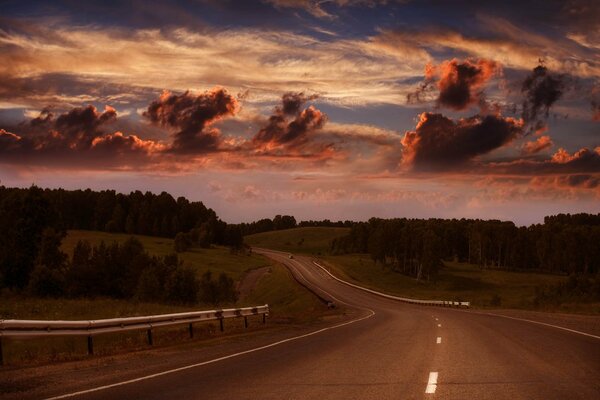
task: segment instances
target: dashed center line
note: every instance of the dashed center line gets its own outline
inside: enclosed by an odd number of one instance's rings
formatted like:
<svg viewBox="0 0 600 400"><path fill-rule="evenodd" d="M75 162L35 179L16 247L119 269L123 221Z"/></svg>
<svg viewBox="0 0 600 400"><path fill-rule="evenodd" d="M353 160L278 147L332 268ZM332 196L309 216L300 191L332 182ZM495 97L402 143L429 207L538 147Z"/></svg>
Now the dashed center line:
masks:
<svg viewBox="0 0 600 400"><path fill-rule="evenodd" d="M426 388L425 393L431 394L435 393L437 386L438 372L430 372L429 377L428 383Z"/></svg>
<svg viewBox="0 0 600 400"><path fill-rule="evenodd" d="M441 344L442 338L441 337L437 337L436 343L439 344Z"/></svg>

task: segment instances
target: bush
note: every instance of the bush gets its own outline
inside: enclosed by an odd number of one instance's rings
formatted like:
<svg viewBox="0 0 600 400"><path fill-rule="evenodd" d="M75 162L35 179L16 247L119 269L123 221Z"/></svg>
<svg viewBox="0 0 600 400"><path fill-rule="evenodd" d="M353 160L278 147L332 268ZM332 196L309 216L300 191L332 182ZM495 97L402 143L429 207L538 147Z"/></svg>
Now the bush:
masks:
<svg viewBox="0 0 600 400"><path fill-rule="evenodd" d="M38 264L31 273L28 288L28 290L31 294L43 297L58 297L64 294L66 286L65 271L62 269L51 268L42 264Z"/></svg>
<svg viewBox="0 0 600 400"><path fill-rule="evenodd" d="M166 289L168 301L176 303L191 304L195 304L198 300L200 283L199 282L195 272L191 267L180 267L174 271L168 282Z"/></svg>
<svg viewBox="0 0 600 400"><path fill-rule="evenodd" d="M493 306L501 306L502 302L502 297L497 294L493 294L490 300L490 305Z"/></svg>
<svg viewBox="0 0 600 400"><path fill-rule="evenodd" d="M175 236L174 243L174 248L175 252L179 253L187 251L191 246L192 244L192 240L190 234L182 232L180 232Z"/></svg>

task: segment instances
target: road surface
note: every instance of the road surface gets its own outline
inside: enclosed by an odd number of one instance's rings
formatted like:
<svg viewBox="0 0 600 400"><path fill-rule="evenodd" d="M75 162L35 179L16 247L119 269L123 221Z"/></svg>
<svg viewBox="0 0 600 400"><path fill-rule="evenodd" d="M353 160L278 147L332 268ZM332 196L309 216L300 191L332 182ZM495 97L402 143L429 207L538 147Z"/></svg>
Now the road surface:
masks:
<svg viewBox="0 0 600 400"><path fill-rule="evenodd" d="M300 256L290 259L283 253L265 252L268 256L286 264L297 277L325 297L333 299L338 305L354 309L351 319L317 332L260 349L250 349L231 357L166 373L152 377L78 394L70 398L83 399L333 399L574 399L600 399L600 338L588 336L543 325L452 309L404 304L355 289L336 281L312 263L310 258Z"/></svg>

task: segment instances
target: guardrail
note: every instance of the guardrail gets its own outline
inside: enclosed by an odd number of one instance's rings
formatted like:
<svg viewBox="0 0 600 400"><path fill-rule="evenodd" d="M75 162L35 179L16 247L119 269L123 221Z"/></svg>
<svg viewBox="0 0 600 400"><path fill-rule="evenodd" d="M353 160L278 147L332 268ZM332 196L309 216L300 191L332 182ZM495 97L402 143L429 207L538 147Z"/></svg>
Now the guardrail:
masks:
<svg viewBox="0 0 600 400"><path fill-rule="evenodd" d="M160 327L189 324L189 335L193 337L193 323L214 320L220 320L220 331L224 330L223 319L244 317L244 327L248 327L248 316L262 315L264 324L269 313L269 305L262 306L230 309L224 309L168 314L148 316L94 320L66 321L22 320L0 320L0 366L3 362L2 351L2 339L7 337L22 338L60 336L87 336L88 342L88 354L93 355L93 337L100 334L121 332L133 330L140 330L147 329L148 345L153 345L152 329Z"/></svg>
<svg viewBox="0 0 600 400"><path fill-rule="evenodd" d="M355 288L387 298L407 303L425 305L439 306L446 307L461 307L470 308L470 302L447 301L441 300L426 300L414 299L402 297L395 296L383 293L370 289L357 285L341 279L337 277L330 272L324 267L317 262L313 261L313 263L324 271L330 276L334 279L342 283Z"/></svg>

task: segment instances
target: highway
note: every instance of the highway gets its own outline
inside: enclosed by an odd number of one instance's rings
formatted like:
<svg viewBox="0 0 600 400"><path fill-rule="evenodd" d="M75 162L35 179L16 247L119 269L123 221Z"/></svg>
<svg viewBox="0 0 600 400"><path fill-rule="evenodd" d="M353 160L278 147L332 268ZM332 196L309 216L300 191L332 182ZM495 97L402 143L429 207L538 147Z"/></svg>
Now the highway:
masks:
<svg viewBox="0 0 600 400"><path fill-rule="evenodd" d="M128 382L116 382L108 387L91 389L69 397L79 399L393 399L600 399L600 339L539 324L475 313L471 311L405 304L352 288L331 278L307 257L297 256L292 259L279 252L260 251L266 255L285 264L296 277L324 297L333 299L338 306L354 310L348 320L281 342L243 350L231 355Z"/></svg>

